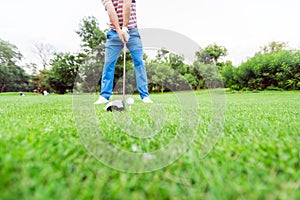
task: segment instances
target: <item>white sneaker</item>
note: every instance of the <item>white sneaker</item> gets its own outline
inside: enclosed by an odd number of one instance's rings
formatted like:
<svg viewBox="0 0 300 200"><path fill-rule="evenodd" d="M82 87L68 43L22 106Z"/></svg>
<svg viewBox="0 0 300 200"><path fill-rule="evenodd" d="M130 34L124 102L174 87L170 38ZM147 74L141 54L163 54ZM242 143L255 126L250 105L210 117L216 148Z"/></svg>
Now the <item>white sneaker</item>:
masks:
<svg viewBox="0 0 300 200"><path fill-rule="evenodd" d="M153 101L149 98L151 97L146 97L142 99L143 102L149 104L153 103Z"/></svg>
<svg viewBox="0 0 300 200"><path fill-rule="evenodd" d="M99 96L98 100L95 102L94 103L95 105L100 104L104 104L109 102L110 101L105 98L101 96Z"/></svg>

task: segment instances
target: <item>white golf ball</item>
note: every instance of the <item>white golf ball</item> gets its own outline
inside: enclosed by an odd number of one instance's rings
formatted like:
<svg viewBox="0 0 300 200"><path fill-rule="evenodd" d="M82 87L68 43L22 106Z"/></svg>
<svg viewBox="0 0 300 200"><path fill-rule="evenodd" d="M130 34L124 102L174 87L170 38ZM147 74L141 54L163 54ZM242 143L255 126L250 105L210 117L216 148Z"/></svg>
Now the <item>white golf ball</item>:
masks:
<svg viewBox="0 0 300 200"><path fill-rule="evenodd" d="M134 103L134 99L131 97L130 97L126 99L126 103L129 105L135 104Z"/></svg>

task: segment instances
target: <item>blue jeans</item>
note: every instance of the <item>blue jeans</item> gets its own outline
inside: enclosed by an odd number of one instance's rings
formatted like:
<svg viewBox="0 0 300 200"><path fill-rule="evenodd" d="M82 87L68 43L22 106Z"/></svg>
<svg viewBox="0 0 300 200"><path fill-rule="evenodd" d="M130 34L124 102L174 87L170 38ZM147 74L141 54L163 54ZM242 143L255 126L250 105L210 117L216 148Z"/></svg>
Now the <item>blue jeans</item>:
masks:
<svg viewBox="0 0 300 200"><path fill-rule="evenodd" d="M105 47L105 60L102 77L101 84L101 88L100 95L108 100L112 94L114 77L115 66L119 56L124 46L124 45L119 38L118 34L114 30L110 30L107 34L107 39ZM146 69L143 60L143 52L142 45L138 29L133 29L129 31L130 38L126 45L129 50L132 57L134 63L134 67L136 78L136 83L138 91L142 99L149 96L147 78L146 73Z"/></svg>

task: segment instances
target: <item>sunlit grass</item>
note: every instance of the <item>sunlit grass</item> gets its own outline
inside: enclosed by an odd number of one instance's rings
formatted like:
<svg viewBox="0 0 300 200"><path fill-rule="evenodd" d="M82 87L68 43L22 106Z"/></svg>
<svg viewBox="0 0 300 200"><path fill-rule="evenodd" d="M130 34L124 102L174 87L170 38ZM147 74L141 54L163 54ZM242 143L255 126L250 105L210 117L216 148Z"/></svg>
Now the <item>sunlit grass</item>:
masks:
<svg viewBox="0 0 300 200"><path fill-rule="evenodd" d="M86 150L80 139L75 123L71 95L60 96L56 95L47 96L28 94L22 98L18 93L0 94L0 199L204 199L300 199L300 125L300 92L271 92L226 94L226 112L224 126L224 132L212 150L205 158L200 157L203 146L203 137L208 129L211 116L211 99L207 91L195 92L199 103L199 133L191 147L172 165L152 173L138 174L123 173L112 169L99 162L90 154ZM134 95L135 102L129 115L135 126L125 127L116 124L116 120L123 120L123 116L128 117L125 112L118 116L103 111L103 106L95 106L95 114L103 131L103 135L115 145L128 151L132 151L132 144L137 145L137 151L152 151L162 147L174 139L181 118L177 115L178 104L173 94L153 94L152 99L157 103L153 106L142 104L138 96ZM142 141L138 138L125 134L125 131L138 125L153 130L160 129L155 135ZM158 123L153 117L158 119L165 123ZM137 131L133 133L140 136L141 132Z"/></svg>

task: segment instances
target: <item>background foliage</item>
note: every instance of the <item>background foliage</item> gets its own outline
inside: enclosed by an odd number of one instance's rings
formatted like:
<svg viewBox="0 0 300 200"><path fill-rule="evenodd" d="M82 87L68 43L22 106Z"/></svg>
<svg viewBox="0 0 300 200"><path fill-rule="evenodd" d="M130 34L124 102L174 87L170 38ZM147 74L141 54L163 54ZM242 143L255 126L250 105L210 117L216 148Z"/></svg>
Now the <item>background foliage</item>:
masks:
<svg viewBox="0 0 300 200"><path fill-rule="evenodd" d="M228 51L226 47L215 44L211 44L195 53L195 62L191 65L185 64L183 55L178 55L170 52L166 49L160 49L157 53L156 58L149 60L146 54L144 57L147 69L149 86L150 92L165 92L179 90L187 90L186 83L188 83L190 88L197 90L205 88L226 87L232 90L300 90L300 51L296 49L289 49L287 43L273 41L263 47L252 57L238 66L234 66L230 60L223 60L227 55ZM91 93L99 91L104 60L106 36L107 30L101 30L96 17L86 17L80 22L78 30L76 32L82 41L80 53L58 52L54 53L49 62L51 68L47 69L45 64L42 70L37 70L36 64L32 63L23 67L18 64L21 60L22 56L17 47L3 40L0 40L0 92L15 91L35 91L40 92L46 90L60 94L64 94L72 91L74 84L78 84L77 89L87 93ZM127 83L126 88L127 92L136 92L133 61L128 51L126 57ZM115 74L114 85L119 84L123 74L123 54L121 54L115 68ZM27 67L32 68L32 73L28 74L23 70ZM43 55L43 63L49 63L46 59L48 55ZM41 52L50 52L42 49L43 45L39 45ZM120 87L117 87L114 92L121 92Z"/></svg>

